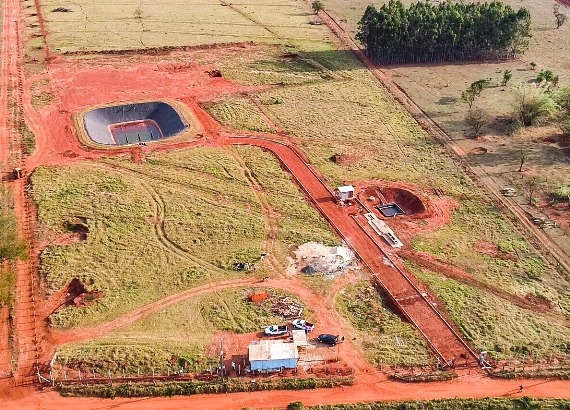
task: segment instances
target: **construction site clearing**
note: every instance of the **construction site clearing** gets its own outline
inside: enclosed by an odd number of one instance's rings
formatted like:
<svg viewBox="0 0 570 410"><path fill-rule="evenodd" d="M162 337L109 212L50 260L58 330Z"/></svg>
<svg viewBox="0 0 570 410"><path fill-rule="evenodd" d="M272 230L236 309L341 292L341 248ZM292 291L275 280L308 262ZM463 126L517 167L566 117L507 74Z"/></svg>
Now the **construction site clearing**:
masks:
<svg viewBox="0 0 570 410"><path fill-rule="evenodd" d="M412 249L409 242L420 234L433 232L447 225L459 204L440 187L385 180L346 180L334 189L301 150L303 143L275 125L272 132L251 132L232 129L217 122L204 108L206 104L229 95L247 96L254 106L259 102L250 95L270 87L243 85L223 77L219 69L199 65L184 48L144 53L119 52L95 56L80 53L78 59L50 54L41 4L35 3L41 34L46 67L45 77L53 92L53 101L41 106L32 105L29 90L38 77L28 75L22 67L25 47L20 42L21 3L14 0L3 2L2 81L0 120L6 132L0 140L0 158L5 172L4 187L13 194L19 236L26 241L28 259L15 263L16 283L14 309L1 309L0 374L0 400L7 410L26 408L102 408L110 404L101 400L58 397L52 388L69 384L128 384L178 380L242 377L251 382L280 375L330 377L335 375L350 377L355 386L304 393L302 398L313 404L324 402L369 401L380 398L433 398L471 395L475 397L519 395L511 383L485 377L499 366L489 353L477 350L449 317L439 299L408 268L403 259L417 261L470 284L477 283L471 276L439 259ZM49 299L43 292L40 255L47 246L80 246L95 230L79 216L73 232L52 242L37 237L41 222L31 195L30 175L40 167L61 167L113 158L130 159L139 166L151 155L201 148L218 149L235 154L235 162L241 161L235 147L252 147L272 154L314 210L324 218L337 241L333 247L311 242L289 249L288 267L275 256L279 227L279 215L268 203L263 188L246 164L240 170L258 204L265 229L260 260L231 262L227 272L242 276L208 282L170 294L120 313L118 317L88 326L65 329L50 326L49 316L64 306L80 310L106 300L104 292L88 290L82 282L71 280ZM272 323L259 323L259 331L242 334L215 329L204 354L220 365L198 368L172 358L166 374L141 374L127 363L119 371L66 366L58 361L58 350L67 345L103 338L188 299L231 289L246 289L250 303L272 303L271 312L287 323L276 323L280 336L265 335L264 328ZM335 297L345 286L364 278L372 283L391 310L416 330L432 357L431 371L448 371L459 377L451 383L421 384L415 390L388 379L397 368L371 364L335 307ZM112 405L143 409L166 407L221 408L285 406L295 395L278 392L250 393L178 399L166 403L152 400L115 401ZM170 256L192 261L192 257L164 229L165 204L152 200L156 217L150 222ZM540 380L526 388L530 395L570 397L569 382ZM492 285L480 288L527 308L548 312L549 303L536 296L530 301ZM20 135L15 129L28 123L36 137L36 150L24 155ZM255 47L250 43L199 49L210 56L225 51L246 54ZM314 328L294 329L293 321L304 314ZM324 290L308 286L308 280L323 277L329 287ZM261 280L254 273L258 265L272 273ZM530 221L538 226L546 224L535 215ZM405 340L397 336L394 344L404 348ZM155 184L164 184L164 180L148 178ZM321 13L327 24L331 16Z"/></svg>

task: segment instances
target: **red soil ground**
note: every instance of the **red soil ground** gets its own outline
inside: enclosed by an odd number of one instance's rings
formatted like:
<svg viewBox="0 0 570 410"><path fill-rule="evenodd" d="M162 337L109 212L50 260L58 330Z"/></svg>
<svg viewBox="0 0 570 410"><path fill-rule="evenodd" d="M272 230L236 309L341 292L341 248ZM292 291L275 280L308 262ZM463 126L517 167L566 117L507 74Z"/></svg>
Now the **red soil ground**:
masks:
<svg viewBox="0 0 570 410"><path fill-rule="evenodd" d="M10 364L11 354L9 344L10 327L9 320L9 309L7 305L0 308L0 378L10 377L11 373L11 362Z"/></svg>
<svg viewBox="0 0 570 410"><path fill-rule="evenodd" d="M36 135L36 152L24 163L27 172L42 164L65 165L79 160L111 155L131 155L132 150L98 151L82 146L76 136L72 114L92 106L114 102L155 99L174 99L186 105L193 111L201 125L198 138L193 142L152 144L132 156L136 160L146 152L167 149L177 149L206 144L224 145L239 144L255 145L273 152L335 229L358 252L359 256L396 299L411 298L405 305L406 312L427 335L444 357L459 356L465 349L437 314L429 306L428 301L418 297L410 282L394 269L384 264L379 257L379 247L349 214L355 210L340 207L333 202L330 189L307 163L306 158L296 147L285 144L288 140L282 135L264 135L274 140L225 136L223 128L198 107L198 103L211 100L224 94L253 90L218 77L210 77L206 72L216 67L199 67L188 53L174 51L165 56L140 56L134 55L97 57L87 61L71 60L62 57L50 58L47 76L55 98L51 104L37 109L31 106L30 85L43 76L29 77L23 85L23 105L27 123ZM453 382L414 385L414 389L402 389L399 383L389 382L383 374L376 373L348 340L339 346L340 356L357 370L358 384L348 388L302 392L303 401L307 404L332 403L386 399L413 399L463 396L468 397L504 396L515 395L519 382L504 382L465 375ZM64 399L53 393L35 393L25 388L14 389L9 383L0 383L0 402L3 408L129 408L135 406L139 409L180 408L224 409L250 407L266 408L285 405L300 398L298 392L267 392L161 399L116 400L112 402L96 399ZM62 343L93 338L114 330L178 301L213 289L217 284L210 284L208 289L192 289L148 305L118 319L98 326L66 332L53 332L47 340L31 318L31 297L35 291L30 286L30 272L35 272L33 265L19 264L18 280L17 335L19 342L18 369L32 373L35 353L34 334L39 330L40 357L44 360L49 359L54 347ZM4 1L2 68L2 101L0 112L2 131L11 132L6 125L9 117L6 84L13 84L18 72L17 59L8 57L19 55L17 29L13 23L18 20L19 4L17 0ZM311 302L319 325L335 333L342 333L339 317L332 307L332 296L320 298L294 280L285 281L280 278L261 283L263 287L274 287L288 290ZM422 227L410 221L420 213L399 220L413 234L440 226L448 221L449 211L456 205L447 198L424 197L412 186L410 189L427 208L421 214L430 221L429 227ZM547 397L570 397L569 382L532 381L528 384L524 394ZM33 233L34 220L27 211L22 180L14 185L16 214L20 221L29 221ZM249 51L242 46L202 52L220 54ZM8 158L9 139L3 134L0 143L1 159ZM224 283L219 289L235 286L254 285L246 281L242 283ZM32 244L31 259L36 260L39 249ZM37 323L51 310L44 309ZM22 230L22 236L30 238L30 232ZM408 189L406 184L390 186ZM166 64L165 59L177 62Z"/></svg>

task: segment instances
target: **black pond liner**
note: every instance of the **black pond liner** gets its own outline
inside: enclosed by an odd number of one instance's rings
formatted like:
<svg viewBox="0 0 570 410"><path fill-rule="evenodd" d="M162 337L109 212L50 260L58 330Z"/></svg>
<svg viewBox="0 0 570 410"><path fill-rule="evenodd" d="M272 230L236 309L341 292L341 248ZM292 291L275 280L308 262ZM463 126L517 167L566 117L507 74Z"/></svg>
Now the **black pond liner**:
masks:
<svg viewBox="0 0 570 410"><path fill-rule="evenodd" d="M390 204L377 205L376 208L386 217L393 217L399 215L404 215L405 213L401 207L398 204L394 203L388 203Z"/></svg>
<svg viewBox="0 0 570 410"><path fill-rule="evenodd" d="M153 102L135 103L97 108L86 113L83 118L84 125L89 138L98 144L111 145L124 145L144 143L176 136L188 128L179 113L170 105L164 102L157 101Z"/></svg>

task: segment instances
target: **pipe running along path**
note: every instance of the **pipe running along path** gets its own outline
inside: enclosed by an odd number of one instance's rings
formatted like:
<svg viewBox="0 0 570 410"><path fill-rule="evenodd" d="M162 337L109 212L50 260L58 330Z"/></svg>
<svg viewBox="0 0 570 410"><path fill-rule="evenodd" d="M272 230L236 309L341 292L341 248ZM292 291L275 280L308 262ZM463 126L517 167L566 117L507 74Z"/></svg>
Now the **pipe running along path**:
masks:
<svg viewBox="0 0 570 410"><path fill-rule="evenodd" d="M304 161L297 149L289 144L268 139L253 137L226 137L218 141L222 144L249 145L258 147L272 152L291 174L296 182L306 194L317 209L337 232L356 253L375 278L402 313L420 332L439 359L446 363L450 362L453 358L477 359L477 355L422 292L417 288L404 271L384 264L384 258L388 256L383 254L373 238L365 232L356 220L358 217L349 215L346 209L335 203L333 193L316 171L312 169L308 163Z"/></svg>

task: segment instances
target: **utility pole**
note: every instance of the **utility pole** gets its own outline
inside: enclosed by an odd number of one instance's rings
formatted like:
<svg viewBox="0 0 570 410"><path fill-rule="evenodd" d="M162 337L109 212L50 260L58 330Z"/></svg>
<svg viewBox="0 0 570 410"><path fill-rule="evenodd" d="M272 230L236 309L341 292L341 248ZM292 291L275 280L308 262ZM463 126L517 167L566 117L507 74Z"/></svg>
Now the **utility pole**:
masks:
<svg viewBox="0 0 570 410"><path fill-rule="evenodd" d="M224 379L224 368L223 361L224 357L223 344L223 339L220 339L220 368L222 380L223 383Z"/></svg>

